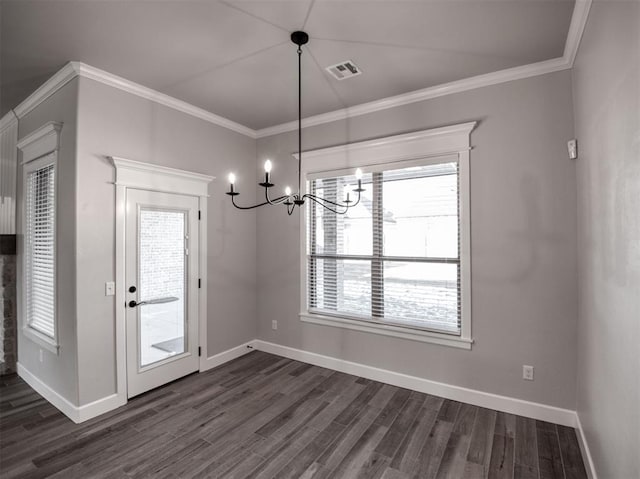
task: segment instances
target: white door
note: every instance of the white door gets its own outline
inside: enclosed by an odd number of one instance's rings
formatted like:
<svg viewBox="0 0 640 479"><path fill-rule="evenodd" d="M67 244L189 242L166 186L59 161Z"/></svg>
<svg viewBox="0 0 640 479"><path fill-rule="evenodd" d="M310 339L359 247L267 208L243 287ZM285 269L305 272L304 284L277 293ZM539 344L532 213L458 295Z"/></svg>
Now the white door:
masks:
<svg viewBox="0 0 640 479"><path fill-rule="evenodd" d="M199 236L198 197L132 189L128 189L126 196L126 248L125 253L126 273L126 332L128 397L132 397L198 370L199 366L198 349L198 240Z"/></svg>

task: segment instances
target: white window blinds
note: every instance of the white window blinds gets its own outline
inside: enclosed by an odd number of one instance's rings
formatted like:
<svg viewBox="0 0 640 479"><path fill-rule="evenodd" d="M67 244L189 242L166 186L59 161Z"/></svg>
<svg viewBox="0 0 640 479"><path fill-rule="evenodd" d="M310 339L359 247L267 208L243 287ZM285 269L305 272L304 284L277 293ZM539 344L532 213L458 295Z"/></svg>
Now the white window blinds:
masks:
<svg viewBox="0 0 640 479"><path fill-rule="evenodd" d="M39 168L26 171L25 212L25 304L27 318L27 323L30 327L51 338L55 338L55 172L54 155L50 155L51 162L47 162L45 158L38 160Z"/></svg>
<svg viewBox="0 0 640 479"><path fill-rule="evenodd" d="M308 217L308 307L310 312L459 335L461 326L458 163L449 159L441 163L372 172L363 175L362 186L366 189L359 204L344 215L337 215L311 202ZM342 200L355 187L356 181L352 175L310 180L310 192L331 201Z"/></svg>

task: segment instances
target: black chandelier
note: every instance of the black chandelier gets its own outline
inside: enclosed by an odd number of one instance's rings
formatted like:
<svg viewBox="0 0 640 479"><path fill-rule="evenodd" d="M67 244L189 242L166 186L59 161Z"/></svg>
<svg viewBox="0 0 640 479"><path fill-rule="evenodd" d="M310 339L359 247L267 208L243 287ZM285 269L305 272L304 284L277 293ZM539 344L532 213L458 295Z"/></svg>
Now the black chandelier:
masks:
<svg viewBox="0 0 640 479"><path fill-rule="evenodd" d="M302 116L301 69L302 46L309 42L309 37L307 33L302 31L296 31L291 34L291 41L298 46L297 50L298 58L298 190L296 194L292 194L291 188L287 186L284 195L276 198L270 198L269 189L275 186L270 180L272 165L271 161L267 159L264 165L265 174L264 181L258 184L265 190L265 201L251 206L241 206L235 203L235 197L240 194L234 188L236 178L234 173L229 173L229 191L225 193L230 196L233 206L242 210L252 209L267 205L285 205L288 215L292 214L296 206L301 206L305 204L305 200L308 199L337 214L345 214L349 208L356 206L360 200L361 194L364 190L361 185L362 171L358 168L355 173L357 181L357 187L352 190L357 193L357 200L351 200L348 192L345 200L341 202L335 202L309 193L301 194L302 135L301 114Z"/></svg>

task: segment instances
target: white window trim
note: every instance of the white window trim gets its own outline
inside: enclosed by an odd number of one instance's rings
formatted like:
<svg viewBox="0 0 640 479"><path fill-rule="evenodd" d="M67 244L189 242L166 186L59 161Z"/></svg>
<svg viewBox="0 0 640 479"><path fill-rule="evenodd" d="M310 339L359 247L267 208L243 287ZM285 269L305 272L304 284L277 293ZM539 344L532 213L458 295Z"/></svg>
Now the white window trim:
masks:
<svg viewBox="0 0 640 479"><path fill-rule="evenodd" d="M58 169L57 154L59 147L59 140L62 123L58 122L48 122L37 130L25 136L17 143L17 147L21 152L22 178L22 194L23 198L21 216L23 238L26 224L26 205L24 200L26 193L28 173L47 165L53 164L55 173L55 223L57 228L58 218ZM31 327L26 316L26 291L24 274L26 273L26 256L23 249L21 286L22 290L21 298L20 319L24 336L40 346L55 354L59 354L59 334L57 308L57 293L54 294L54 337L52 338L38 331ZM56 275L54 282L54 291L57 291L57 238L54 238L54 271Z"/></svg>
<svg viewBox="0 0 640 479"><path fill-rule="evenodd" d="M473 341L471 333L471 288L469 167L470 135L477 122L470 122L461 124L311 151L303 152L302 175L307 179L331 176L346 170L373 168L380 165L409 166L417 162L428 163L429 159L455 155L459 164L460 244L461 294L461 334L457 336L390 325L356 320L340 316L329 316L309 312L307 304L308 283L306 245L307 237L307 209L302 207L300 218L300 274L301 280L300 317L302 322L337 327L471 350ZM307 180L302 186L306 194Z"/></svg>

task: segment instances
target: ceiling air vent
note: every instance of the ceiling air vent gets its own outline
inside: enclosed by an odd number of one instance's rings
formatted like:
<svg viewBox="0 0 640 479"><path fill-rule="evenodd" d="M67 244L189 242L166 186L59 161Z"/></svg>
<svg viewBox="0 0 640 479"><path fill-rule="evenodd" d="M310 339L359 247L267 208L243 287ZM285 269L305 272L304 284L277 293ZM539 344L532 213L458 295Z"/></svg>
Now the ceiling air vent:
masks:
<svg viewBox="0 0 640 479"><path fill-rule="evenodd" d="M352 61L348 60L325 68L332 76L338 80L342 80L356 76L362 73L360 69L359 69Z"/></svg>

